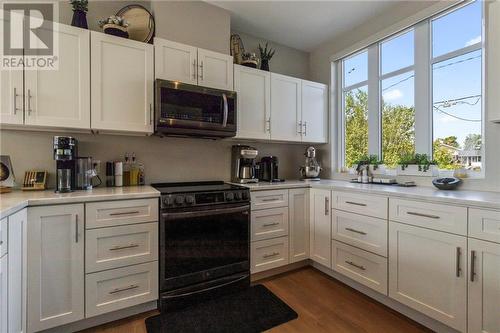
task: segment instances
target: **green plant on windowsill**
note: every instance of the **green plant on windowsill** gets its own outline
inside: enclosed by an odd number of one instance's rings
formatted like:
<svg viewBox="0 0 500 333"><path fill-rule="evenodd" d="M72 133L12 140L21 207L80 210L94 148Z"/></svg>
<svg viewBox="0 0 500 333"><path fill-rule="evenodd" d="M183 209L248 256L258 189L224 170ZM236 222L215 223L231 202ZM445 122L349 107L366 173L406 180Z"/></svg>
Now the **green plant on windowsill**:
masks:
<svg viewBox="0 0 500 333"><path fill-rule="evenodd" d="M431 165L435 165L436 164L433 160L429 158L427 154L421 154L417 153L415 154L406 154L402 156L401 157L398 163L401 167L403 171L404 170L410 165L418 165L418 171L423 172L427 172L430 168Z"/></svg>
<svg viewBox="0 0 500 333"><path fill-rule="evenodd" d="M357 165L356 170L358 173L362 166L367 165L371 165L373 168L373 170L377 170L379 166L383 164L383 161L379 159L377 155L364 155L359 159L355 161L353 165Z"/></svg>

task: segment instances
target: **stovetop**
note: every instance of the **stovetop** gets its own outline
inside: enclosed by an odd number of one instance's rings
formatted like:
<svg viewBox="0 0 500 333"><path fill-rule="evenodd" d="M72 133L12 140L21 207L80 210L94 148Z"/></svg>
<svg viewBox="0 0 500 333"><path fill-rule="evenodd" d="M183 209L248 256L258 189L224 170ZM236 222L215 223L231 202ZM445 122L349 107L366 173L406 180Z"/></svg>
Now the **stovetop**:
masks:
<svg viewBox="0 0 500 333"><path fill-rule="evenodd" d="M161 192L161 209L183 208L197 206L201 206L240 203L244 203L250 200L249 190L244 187L235 185L227 184L221 181L204 181L200 182L168 183L162 183L150 184L155 188Z"/></svg>
<svg viewBox="0 0 500 333"><path fill-rule="evenodd" d="M188 182L166 183L155 183L150 185L162 193L160 194L188 193L203 192L221 191L236 190L241 190L245 188L240 186L225 183L222 181L202 181L198 182Z"/></svg>

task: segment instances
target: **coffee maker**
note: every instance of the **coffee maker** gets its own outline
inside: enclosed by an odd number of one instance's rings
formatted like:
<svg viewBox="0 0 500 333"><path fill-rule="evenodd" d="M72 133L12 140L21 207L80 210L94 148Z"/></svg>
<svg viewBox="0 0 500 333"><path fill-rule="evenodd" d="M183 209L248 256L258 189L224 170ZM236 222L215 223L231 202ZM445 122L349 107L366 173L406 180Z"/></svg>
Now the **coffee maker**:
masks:
<svg viewBox="0 0 500 333"><path fill-rule="evenodd" d="M259 180L269 182L282 182L285 180L278 178L278 158L275 156L264 156L259 163Z"/></svg>
<svg viewBox="0 0 500 333"><path fill-rule="evenodd" d="M78 153L77 152L77 141L74 137L58 136L54 136L53 143L54 160L56 161L56 192L60 193L71 192L76 188L76 162Z"/></svg>
<svg viewBox="0 0 500 333"><path fill-rule="evenodd" d="M232 148L232 181L236 183L257 183L258 179L256 169L256 165L255 161L258 154L258 150L252 147L244 145L233 145Z"/></svg>

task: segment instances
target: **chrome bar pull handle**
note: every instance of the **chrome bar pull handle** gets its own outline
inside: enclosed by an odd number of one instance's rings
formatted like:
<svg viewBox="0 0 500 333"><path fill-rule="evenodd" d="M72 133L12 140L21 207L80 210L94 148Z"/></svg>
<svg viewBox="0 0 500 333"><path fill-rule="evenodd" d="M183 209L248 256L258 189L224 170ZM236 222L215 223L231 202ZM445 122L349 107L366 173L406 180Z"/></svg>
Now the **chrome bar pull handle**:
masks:
<svg viewBox="0 0 500 333"><path fill-rule="evenodd" d="M367 205L368 204L361 203L350 201L345 201L346 204L354 205L359 206L366 207Z"/></svg>
<svg viewBox="0 0 500 333"><path fill-rule="evenodd" d="M125 215L138 214L141 212L137 211L129 211L125 212L121 212L111 213L108 215L113 216L120 216Z"/></svg>
<svg viewBox="0 0 500 333"><path fill-rule="evenodd" d="M440 216L428 214L421 213L408 211L407 214L410 215L416 216L429 218L434 219L439 219L440 217Z"/></svg>
<svg viewBox="0 0 500 333"><path fill-rule="evenodd" d="M110 295L115 294L121 292L130 290L139 288L139 286L137 285L130 285L130 286L122 288L117 288L109 292Z"/></svg>
<svg viewBox="0 0 500 333"><path fill-rule="evenodd" d="M75 216L75 242L78 243L79 241L79 217L77 213Z"/></svg>
<svg viewBox="0 0 500 333"><path fill-rule="evenodd" d="M477 251L472 250L471 253L471 258L470 275L470 281L473 282L474 282L476 274L475 270L476 252Z"/></svg>
<svg viewBox="0 0 500 333"><path fill-rule="evenodd" d="M274 257L280 254L279 252L274 252L270 254L265 254L264 253L263 258L269 258Z"/></svg>
<svg viewBox="0 0 500 333"><path fill-rule="evenodd" d="M325 215L328 216L329 214L329 198L327 197L325 197Z"/></svg>
<svg viewBox="0 0 500 333"><path fill-rule="evenodd" d="M17 88L15 87L13 88L14 96L13 107L14 115L16 115L18 110L20 111L20 110L17 106L17 97L21 95L17 94Z"/></svg>
<svg viewBox="0 0 500 333"><path fill-rule="evenodd" d="M344 229L348 231L349 231L363 235L367 235L367 233L365 232L354 229L348 227Z"/></svg>
<svg viewBox="0 0 500 333"><path fill-rule="evenodd" d="M273 223L271 223L263 224L263 227L267 227L279 225L279 223L277 222Z"/></svg>
<svg viewBox="0 0 500 333"><path fill-rule="evenodd" d="M458 247L456 249L456 277L460 277L461 271L461 267L460 263L461 257L461 249L462 248Z"/></svg>
<svg viewBox="0 0 500 333"><path fill-rule="evenodd" d="M114 251L126 249L135 248L139 247L139 245L137 244L129 244L131 245L119 246L115 246L111 248L109 248L109 251Z"/></svg>
<svg viewBox="0 0 500 333"><path fill-rule="evenodd" d="M200 79L203 80L204 80L204 65L202 60L200 63L200 67L199 65L201 71L200 74Z"/></svg>
<svg viewBox="0 0 500 333"><path fill-rule="evenodd" d="M271 130L271 120L269 117L266 121L266 132L269 132L270 134Z"/></svg>
<svg viewBox="0 0 500 333"><path fill-rule="evenodd" d="M196 67L197 69L196 63L196 59L194 59L193 62L193 79L196 79Z"/></svg>
<svg viewBox="0 0 500 333"><path fill-rule="evenodd" d="M31 94L31 90L29 88L28 90L28 115L31 115L32 110L31 107L31 98L32 98Z"/></svg>
<svg viewBox="0 0 500 333"><path fill-rule="evenodd" d="M303 127L304 125L303 134L305 136L307 136L307 122L308 121L304 122Z"/></svg>
<svg viewBox="0 0 500 333"><path fill-rule="evenodd" d="M299 121L298 124L297 128L298 127L297 133L301 135L303 134L303 133L302 129L303 125L302 121Z"/></svg>
<svg viewBox="0 0 500 333"><path fill-rule="evenodd" d="M345 261L345 263L346 263L361 270L365 271L367 269L364 266L353 263L355 262L349 261Z"/></svg>

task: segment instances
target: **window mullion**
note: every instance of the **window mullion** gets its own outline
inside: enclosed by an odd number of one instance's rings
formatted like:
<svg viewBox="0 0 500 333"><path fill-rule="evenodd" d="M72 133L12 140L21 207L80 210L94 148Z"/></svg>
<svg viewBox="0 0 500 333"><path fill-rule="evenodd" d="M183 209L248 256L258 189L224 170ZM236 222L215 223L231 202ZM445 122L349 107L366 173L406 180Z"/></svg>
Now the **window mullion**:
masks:
<svg viewBox="0 0 500 333"><path fill-rule="evenodd" d="M432 142L433 138L432 123L432 105L431 107L432 96L430 58L431 37L430 30L430 21L423 21L415 27L415 79L415 148L417 153L432 155Z"/></svg>
<svg viewBox="0 0 500 333"><path fill-rule="evenodd" d="M378 43L368 47L368 151L370 155L376 155L381 157L381 137L380 114L380 99L379 62L379 46Z"/></svg>

